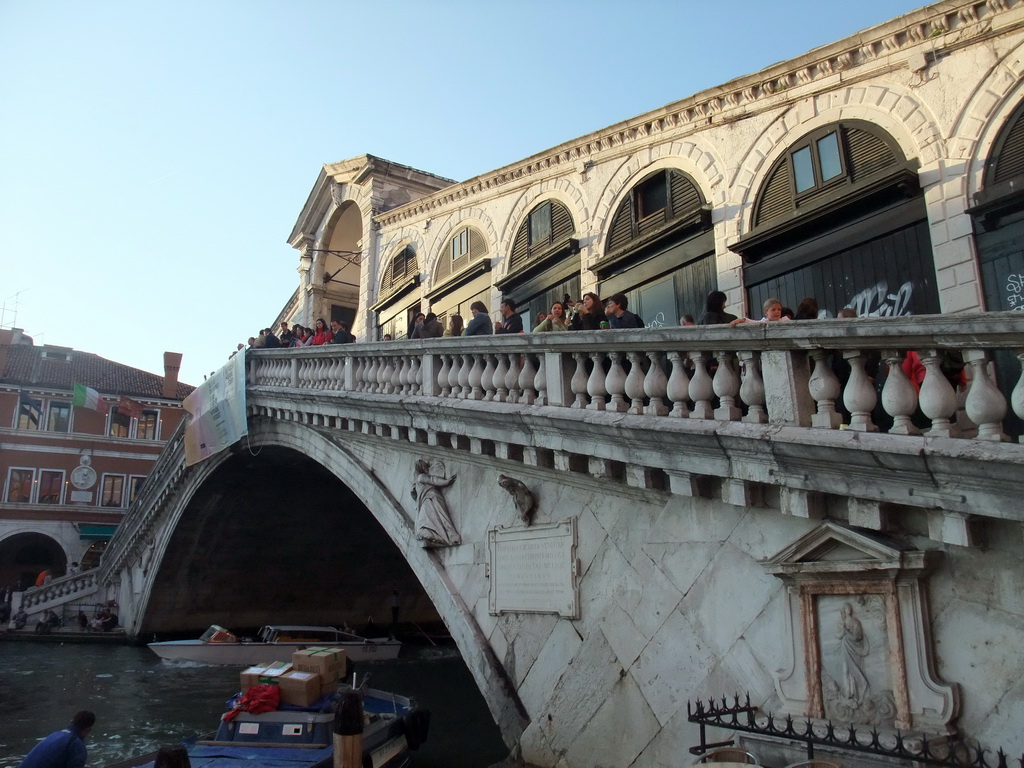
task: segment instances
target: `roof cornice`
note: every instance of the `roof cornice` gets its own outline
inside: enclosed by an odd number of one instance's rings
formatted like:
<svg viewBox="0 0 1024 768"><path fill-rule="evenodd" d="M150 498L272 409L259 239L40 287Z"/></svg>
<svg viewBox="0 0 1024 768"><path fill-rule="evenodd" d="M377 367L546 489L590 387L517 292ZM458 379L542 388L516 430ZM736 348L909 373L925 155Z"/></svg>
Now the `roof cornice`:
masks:
<svg viewBox="0 0 1024 768"><path fill-rule="evenodd" d="M565 143L518 162L468 180L374 217L384 228L434 213L463 201L531 177L562 174L567 166L577 166L597 156L608 157L630 151L651 137L667 131L693 133L712 123L725 123L805 97L817 87L834 88L839 77L846 83L905 66L913 50L927 43L929 56L933 57L1024 25L1023 0L943 0L833 43L818 47L803 55L703 91L692 96ZM896 64L891 59L898 54L905 54Z"/></svg>

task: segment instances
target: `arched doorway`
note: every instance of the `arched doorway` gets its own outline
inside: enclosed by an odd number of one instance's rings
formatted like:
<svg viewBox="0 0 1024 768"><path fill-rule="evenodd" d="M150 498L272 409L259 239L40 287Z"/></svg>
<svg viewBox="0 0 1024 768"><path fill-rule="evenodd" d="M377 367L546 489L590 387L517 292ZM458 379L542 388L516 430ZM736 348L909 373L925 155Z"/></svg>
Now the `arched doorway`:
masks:
<svg viewBox="0 0 1024 768"><path fill-rule="evenodd" d="M49 570L55 577L66 573L67 558L60 544L48 535L33 532L16 534L0 541L0 589L8 587L23 589L34 584L38 575L44 570Z"/></svg>
<svg viewBox="0 0 1024 768"><path fill-rule="evenodd" d="M366 255L362 253L363 228L361 211L356 203L347 201L335 213L328 228L330 233L325 244L318 249L323 267L319 272L323 287L320 300L314 308L314 318L322 317L329 322L335 320L348 324L353 333L359 333L357 319L362 265Z"/></svg>

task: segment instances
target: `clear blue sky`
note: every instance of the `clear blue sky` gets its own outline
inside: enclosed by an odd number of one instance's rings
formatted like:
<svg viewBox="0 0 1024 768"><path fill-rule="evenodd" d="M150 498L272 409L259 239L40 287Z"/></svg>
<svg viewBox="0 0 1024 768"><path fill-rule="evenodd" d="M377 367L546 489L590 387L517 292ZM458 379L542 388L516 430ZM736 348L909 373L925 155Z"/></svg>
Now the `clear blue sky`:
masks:
<svg viewBox="0 0 1024 768"><path fill-rule="evenodd" d="M468 178L757 70L921 7L919 1L865 0L856 3L654 0L534 0L475 2L300 0L179 0L164 3L51 0L0 0L0 298L5 328L15 323L39 342L69 346L158 373L164 350L183 352L182 380L194 384L223 364L234 346L271 322L297 285L297 254L285 242L323 164L369 153L453 179Z"/></svg>

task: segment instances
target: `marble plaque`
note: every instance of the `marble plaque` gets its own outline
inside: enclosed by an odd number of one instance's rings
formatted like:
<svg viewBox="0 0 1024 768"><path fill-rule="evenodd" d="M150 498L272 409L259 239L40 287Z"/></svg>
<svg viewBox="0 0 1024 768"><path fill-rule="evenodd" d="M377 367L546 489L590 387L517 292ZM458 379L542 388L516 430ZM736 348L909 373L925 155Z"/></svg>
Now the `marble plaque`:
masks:
<svg viewBox="0 0 1024 768"><path fill-rule="evenodd" d="M576 518L559 523L518 528L498 528L489 531L489 611L493 616L505 613L553 613L566 618L579 618L577 541Z"/></svg>
<svg viewBox="0 0 1024 768"><path fill-rule="evenodd" d="M91 503L93 500L93 493L89 491L72 490L70 496L72 502L82 502Z"/></svg>

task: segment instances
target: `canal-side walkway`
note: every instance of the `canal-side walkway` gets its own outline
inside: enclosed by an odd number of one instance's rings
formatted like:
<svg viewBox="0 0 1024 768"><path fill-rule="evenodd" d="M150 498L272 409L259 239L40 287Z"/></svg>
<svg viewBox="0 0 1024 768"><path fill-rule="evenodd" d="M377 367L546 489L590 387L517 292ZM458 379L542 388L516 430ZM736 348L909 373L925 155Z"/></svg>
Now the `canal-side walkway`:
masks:
<svg viewBox="0 0 1024 768"><path fill-rule="evenodd" d="M8 628L0 629L0 641L48 643L105 644L131 644L131 640L126 634L124 628L118 627L106 632L99 632L80 629L79 627L62 627L47 633L36 633L33 626L27 626L19 630Z"/></svg>

